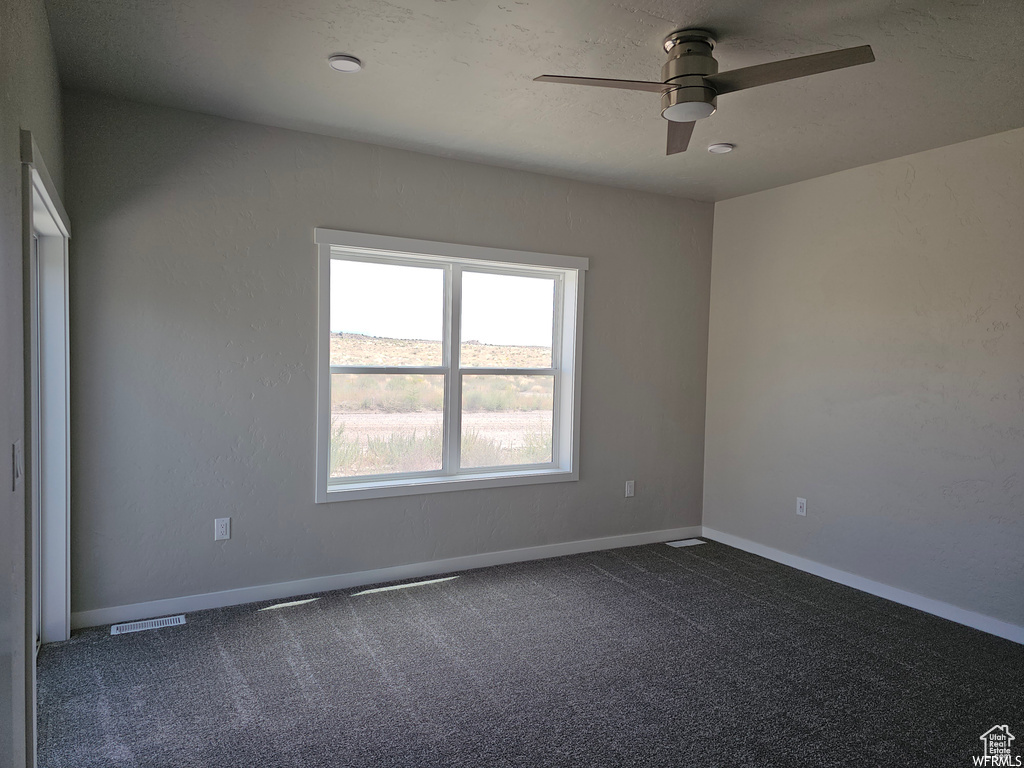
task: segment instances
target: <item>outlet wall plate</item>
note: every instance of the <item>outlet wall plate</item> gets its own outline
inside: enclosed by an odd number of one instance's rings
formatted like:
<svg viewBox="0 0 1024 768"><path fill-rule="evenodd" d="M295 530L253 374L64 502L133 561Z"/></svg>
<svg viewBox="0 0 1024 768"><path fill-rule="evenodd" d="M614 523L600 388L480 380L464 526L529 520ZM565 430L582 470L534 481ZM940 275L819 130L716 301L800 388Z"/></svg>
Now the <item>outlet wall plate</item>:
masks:
<svg viewBox="0 0 1024 768"><path fill-rule="evenodd" d="M806 516L806 508L807 502L805 498L797 497L797 508L796 512L798 516Z"/></svg>
<svg viewBox="0 0 1024 768"><path fill-rule="evenodd" d="M230 526L231 519L229 517L215 519L215 541L230 539L231 535Z"/></svg>
<svg viewBox="0 0 1024 768"><path fill-rule="evenodd" d="M635 481L631 480L627 480L625 486L625 497L628 498L635 496Z"/></svg>

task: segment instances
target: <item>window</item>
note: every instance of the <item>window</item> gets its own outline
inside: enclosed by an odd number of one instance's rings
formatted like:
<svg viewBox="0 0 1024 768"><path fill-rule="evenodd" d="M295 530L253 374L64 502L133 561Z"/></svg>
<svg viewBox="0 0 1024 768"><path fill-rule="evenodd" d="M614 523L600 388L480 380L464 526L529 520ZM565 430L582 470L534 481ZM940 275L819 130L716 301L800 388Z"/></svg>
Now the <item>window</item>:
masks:
<svg viewBox="0 0 1024 768"><path fill-rule="evenodd" d="M319 349L316 499L321 502L508 485L578 479L579 357L581 342L583 279L587 259L456 245L317 229L319 256Z"/></svg>

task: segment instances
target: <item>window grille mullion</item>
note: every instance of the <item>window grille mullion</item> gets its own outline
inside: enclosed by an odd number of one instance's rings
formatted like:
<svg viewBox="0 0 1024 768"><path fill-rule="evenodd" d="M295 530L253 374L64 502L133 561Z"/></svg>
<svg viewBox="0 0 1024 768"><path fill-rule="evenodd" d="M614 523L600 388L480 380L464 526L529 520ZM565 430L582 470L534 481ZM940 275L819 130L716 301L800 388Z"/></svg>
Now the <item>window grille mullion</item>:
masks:
<svg viewBox="0 0 1024 768"><path fill-rule="evenodd" d="M449 349L448 400L445 415L445 426L447 433L446 473L453 475L458 472L460 465L461 443L461 428L462 382L460 370L461 338L462 266L454 263L451 268L452 284L448 335Z"/></svg>
<svg viewBox="0 0 1024 768"><path fill-rule="evenodd" d="M463 367L460 372L465 375L484 375L507 376L551 376L557 373L558 368L499 368L477 367Z"/></svg>
<svg viewBox="0 0 1024 768"><path fill-rule="evenodd" d="M393 375L441 375L447 372L447 366L423 366L419 367L407 366L364 366L330 365L330 374L370 374Z"/></svg>

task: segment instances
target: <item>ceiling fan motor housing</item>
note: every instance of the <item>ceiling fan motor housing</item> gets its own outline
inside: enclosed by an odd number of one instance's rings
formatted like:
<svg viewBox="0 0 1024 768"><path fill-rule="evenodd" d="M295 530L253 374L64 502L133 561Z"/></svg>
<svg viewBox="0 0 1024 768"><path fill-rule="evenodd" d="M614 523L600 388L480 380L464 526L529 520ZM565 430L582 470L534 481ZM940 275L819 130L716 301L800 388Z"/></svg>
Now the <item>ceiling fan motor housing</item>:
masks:
<svg viewBox="0 0 1024 768"><path fill-rule="evenodd" d="M705 83L704 76L718 74L718 64L712 54L715 41L709 32L701 30L680 30L671 34L665 39L664 46L669 58L662 68L662 82L680 86L662 95L662 117L679 122L688 122L710 116L717 109L717 92Z"/></svg>

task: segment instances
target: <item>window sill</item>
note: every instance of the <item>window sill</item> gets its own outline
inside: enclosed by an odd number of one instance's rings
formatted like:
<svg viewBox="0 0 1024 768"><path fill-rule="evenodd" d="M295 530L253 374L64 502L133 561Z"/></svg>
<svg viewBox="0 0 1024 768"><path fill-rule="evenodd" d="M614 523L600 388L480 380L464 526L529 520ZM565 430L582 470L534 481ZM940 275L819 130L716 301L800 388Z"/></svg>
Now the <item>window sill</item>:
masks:
<svg viewBox="0 0 1024 768"><path fill-rule="evenodd" d="M515 474L509 472L452 476L382 480L329 485L324 498L318 494L317 503L326 503L433 493L574 481L578 480L578 472L557 469L528 470Z"/></svg>

